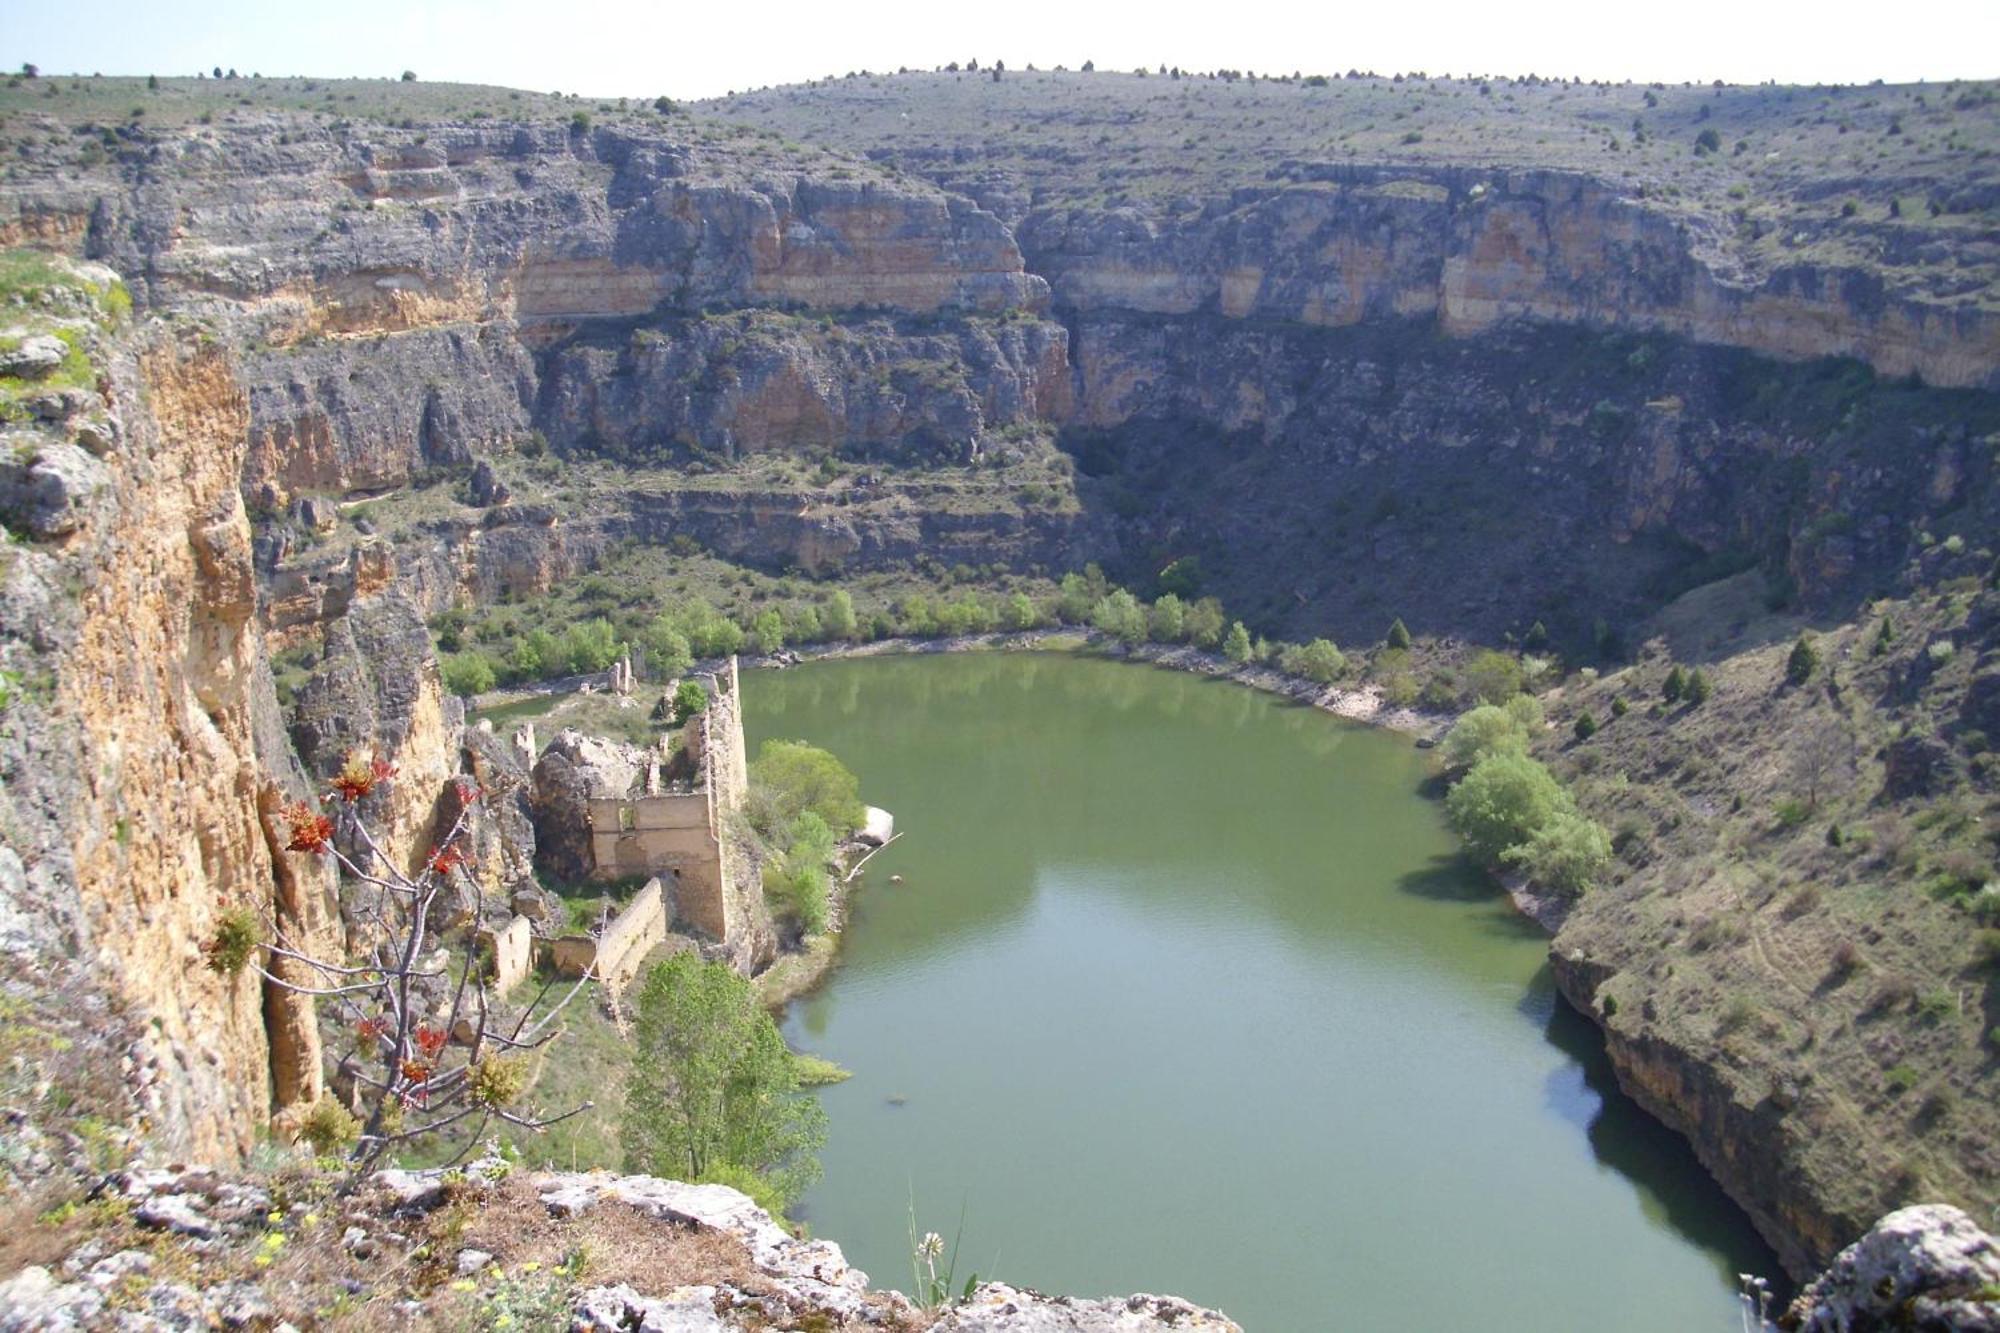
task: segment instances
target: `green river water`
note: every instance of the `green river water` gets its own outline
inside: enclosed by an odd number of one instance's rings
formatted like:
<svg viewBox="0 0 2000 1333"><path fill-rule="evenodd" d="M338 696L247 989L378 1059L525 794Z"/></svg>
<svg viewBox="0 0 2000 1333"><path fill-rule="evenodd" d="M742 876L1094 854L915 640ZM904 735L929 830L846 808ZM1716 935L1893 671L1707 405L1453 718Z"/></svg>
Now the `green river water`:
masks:
<svg viewBox="0 0 2000 1333"><path fill-rule="evenodd" d="M963 1235L958 1270L1070 1295L1168 1291L1222 1309L1252 1331L1444 1329L1722 1333L1737 1327L1735 1273L1777 1274L1777 1263L1679 1140L1618 1095L1594 1029L1555 996L1541 934L1457 854L1437 802L1422 795L1428 765L1408 740L1228 684L1146 667L1056 655L940 655L822 663L743 678L751 740L796 736L830 748L860 775L864 799L892 810L905 837L871 862L830 981L787 1013L787 1038L854 1071L821 1094L831 1122L823 1182L807 1195L803 1216L881 1284L910 1290L909 1227Z"/></svg>

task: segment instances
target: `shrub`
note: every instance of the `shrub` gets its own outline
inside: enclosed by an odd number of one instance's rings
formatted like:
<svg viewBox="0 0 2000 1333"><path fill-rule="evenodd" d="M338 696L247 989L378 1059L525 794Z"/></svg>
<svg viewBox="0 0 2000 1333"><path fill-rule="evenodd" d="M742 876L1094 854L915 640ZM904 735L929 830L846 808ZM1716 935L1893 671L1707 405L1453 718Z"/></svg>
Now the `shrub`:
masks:
<svg viewBox="0 0 2000 1333"><path fill-rule="evenodd" d="M1150 637L1156 642L1180 642L1186 635L1186 605L1179 596L1171 592L1162 595L1153 605L1150 618L1149 631Z"/></svg>
<svg viewBox="0 0 2000 1333"><path fill-rule="evenodd" d="M846 641L856 638L857 618L851 595L844 589L836 589L827 600L821 620L824 632L829 639Z"/></svg>
<svg viewBox="0 0 2000 1333"><path fill-rule="evenodd" d="M771 740L764 743L750 769L746 809L753 827L768 837L790 828L807 811L815 813L838 837L860 826L866 814L858 794L858 780L832 753L801 741Z"/></svg>
<svg viewBox="0 0 2000 1333"><path fill-rule="evenodd" d="M1128 645L1140 643L1147 637L1147 623L1144 611L1131 593L1121 588L1114 590L1098 601L1092 612L1091 623L1094 628Z"/></svg>
<svg viewBox="0 0 2000 1333"><path fill-rule="evenodd" d="M1227 623L1221 602L1216 597L1203 597L1188 606L1184 626L1186 638L1199 647L1212 650L1222 641Z"/></svg>
<svg viewBox="0 0 2000 1333"><path fill-rule="evenodd" d="M1796 686L1806 684L1818 668L1820 661L1818 651L1808 635L1801 634L1788 656L1785 669L1785 677L1788 683Z"/></svg>
<svg viewBox="0 0 2000 1333"><path fill-rule="evenodd" d="M1240 665L1249 662L1253 654L1253 646L1247 630L1241 621L1233 623L1223 643L1222 650L1224 656L1228 661Z"/></svg>
<svg viewBox="0 0 2000 1333"><path fill-rule="evenodd" d="M687 637L665 616L656 618L648 627L643 639L648 655L648 665L656 676L665 678L682 675L693 666L692 651Z"/></svg>
<svg viewBox="0 0 2000 1333"><path fill-rule="evenodd" d="M1613 718L1623 718L1629 711L1629 703L1622 694L1614 697L1610 710Z"/></svg>
<svg viewBox="0 0 2000 1333"><path fill-rule="evenodd" d="M1286 649L1281 658L1281 666L1287 673L1309 679L1321 684L1329 684L1344 671L1346 663L1344 656L1332 642L1322 637L1302 646L1293 646Z"/></svg>
<svg viewBox="0 0 2000 1333"><path fill-rule="evenodd" d="M704 711L709 703L709 696L705 687L701 682L693 679L683 679L674 693L672 709L674 725L684 724L690 718Z"/></svg>
<svg viewBox="0 0 2000 1333"><path fill-rule="evenodd" d="M1523 843L1502 852L1503 861L1521 867L1537 885L1545 886L1573 897L1591 889L1610 865L1612 854L1609 836L1601 824L1575 813L1558 810Z"/></svg>
<svg viewBox="0 0 2000 1333"><path fill-rule="evenodd" d="M767 608L755 615L747 634L747 643L752 653L767 656L781 652L785 645L785 633L781 614L774 608Z"/></svg>
<svg viewBox="0 0 2000 1333"><path fill-rule="evenodd" d="M1475 855L1489 863L1498 863L1509 849L1526 843L1558 813L1572 813L1571 799L1545 767L1524 754L1503 752L1481 759L1450 792L1445 803L1449 819Z"/></svg>
<svg viewBox="0 0 2000 1333"><path fill-rule="evenodd" d="M1712 687L1709 676L1704 671L1697 669L1690 672L1687 677L1684 690L1684 698L1690 706L1699 706L1712 696Z"/></svg>
<svg viewBox="0 0 2000 1333"><path fill-rule="evenodd" d="M330 1157L342 1152L358 1138L361 1126L355 1116L333 1096L323 1095L308 1111L299 1123L298 1139L311 1147L316 1156Z"/></svg>
<svg viewBox="0 0 2000 1333"><path fill-rule="evenodd" d="M446 689L456 696L467 697L484 693L493 689L498 681L494 665L483 653L472 652L449 655L441 664L441 676Z"/></svg>
<svg viewBox="0 0 2000 1333"><path fill-rule="evenodd" d="M1915 1088L1920 1080L1916 1070L1907 1064L1899 1064L1886 1071L1884 1077L1885 1090L1892 1096L1899 1096Z"/></svg>
<svg viewBox="0 0 2000 1333"><path fill-rule="evenodd" d="M1492 650L1484 650L1474 656L1466 669L1466 683L1473 696L1488 703L1499 704L1520 693L1522 685L1522 670L1519 662L1507 654Z"/></svg>
<svg viewBox="0 0 2000 1333"><path fill-rule="evenodd" d="M1406 650L1411 646L1411 635L1399 616L1392 623L1385 638L1385 644L1389 649Z"/></svg>
<svg viewBox="0 0 2000 1333"><path fill-rule="evenodd" d="M1661 693L1662 699L1669 704L1679 703L1685 693L1687 679L1685 671L1677 664L1671 668L1663 682Z"/></svg>
<svg viewBox="0 0 2000 1333"><path fill-rule="evenodd" d="M1573 725L1573 733L1579 742L1588 740L1598 731L1598 725L1590 712L1584 711L1577 716Z"/></svg>
<svg viewBox="0 0 2000 1333"><path fill-rule="evenodd" d="M1527 747L1527 733L1518 720L1505 709L1488 704L1471 709L1456 722L1443 743L1444 757L1448 767L1454 770L1469 769L1482 760L1499 753L1525 754Z"/></svg>
<svg viewBox="0 0 2000 1333"><path fill-rule="evenodd" d="M618 657L619 647L612 624L606 619L598 618L573 624L564 639L568 667L572 673L583 674L607 670Z"/></svg>
<svg viewBox="0 0 2000 1333"><path fill-rule="evenodd" d="M236 977L252 960L260 943L261 933L257 917L248 907L226 908L218 915L216 929L201 950L209 970L221 975Z"/></svg>

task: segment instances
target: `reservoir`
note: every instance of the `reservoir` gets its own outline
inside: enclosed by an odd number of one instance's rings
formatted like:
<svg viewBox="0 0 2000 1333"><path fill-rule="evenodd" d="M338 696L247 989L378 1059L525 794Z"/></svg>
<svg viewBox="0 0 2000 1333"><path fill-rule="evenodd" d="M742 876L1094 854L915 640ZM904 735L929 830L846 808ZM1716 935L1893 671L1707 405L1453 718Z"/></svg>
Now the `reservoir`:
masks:
<svg viewBox="0 0 2000 1333"><path fill-rule="evenodd" d="M1736 1273L1780 1275L1777 1262L1681 1141L1619 1095L1594 1028L1555 995L1543 935L1458 853L1438 803L1423 794L1432 766L1408 739L1218 681L1118 662L1053 654L960 654L839 661L744 675L750 741L797 737L831 749L860 776L863 799L892 810L905 836L868 865L831 979L784 1016L789 1041L854 1071L821 1094L831 1121L822 1182L806 1195L802 1216L880 1284L911 1290L909 1228L962 1236L956 1271L1076 1296L1167 1291L1223 1310L1252 1331L1412 1329L1691 1331L1737 1328Z"/></svg>

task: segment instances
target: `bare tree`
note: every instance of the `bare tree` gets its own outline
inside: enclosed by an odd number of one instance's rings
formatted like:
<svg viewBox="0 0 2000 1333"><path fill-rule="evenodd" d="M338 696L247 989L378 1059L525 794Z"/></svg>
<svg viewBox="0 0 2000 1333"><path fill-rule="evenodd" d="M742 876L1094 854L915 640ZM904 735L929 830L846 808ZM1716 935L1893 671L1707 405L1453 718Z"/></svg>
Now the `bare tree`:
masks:
<svg viewBox="0 0 2000 1333"><path fill-rule="evenodd" d="M484 897L470 866L466 821L482 793L469 778L458 778L459 813L413 877L394 863L362 818L357 802L395 780L394 766L358 753L350 757L319 805L301 800L284 809L288 853L331 857L352 881L377 891L363 921L378 933L365 959L338 962L292 946L280 917L267 910L254 934L247 921L225 925L207 947L212 965L231 971L248 964L279 989L312 998L355 1038L353 1071L359 1120L336 1109L315 1112L305 1135L323 1150L344 1146L357 1176L397 1146L463 1126L468 1132L453 1161L463 1157L495 1121L536 1132L593 1108L590 1102L548 1117L516 1108L529 1083L526 1057L561 1035L554 1022L589 980L588 974L560 991L552 980L511 1021L496 1015L477 949L463 946L439 964L435 956L443 942L431 926L434 906L454 883L470 890L475 923Z"/></svg>
<svg viewBox="0 0 2000 1333"><path fill-rule="evenodd" d="M1819 729L1807 735L1794 749L1792 767L1794 779L1805 787L1809 811L1818 811L1822 788L1843 779L1852 748L1851 740L1838 725Z"/></svg>

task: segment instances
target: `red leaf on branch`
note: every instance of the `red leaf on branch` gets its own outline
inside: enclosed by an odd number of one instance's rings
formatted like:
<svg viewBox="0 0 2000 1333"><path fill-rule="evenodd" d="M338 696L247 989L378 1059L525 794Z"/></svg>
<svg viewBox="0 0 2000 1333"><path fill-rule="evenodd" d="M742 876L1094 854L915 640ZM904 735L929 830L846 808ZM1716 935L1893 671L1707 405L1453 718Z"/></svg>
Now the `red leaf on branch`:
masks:
<svg viewBox="0 0 2000 1333"><path fill-rule="evenodd" d="M377 1015L360 1020L356 1026L357 1033L362 1040L372 1042L380 1039L388 1030L390 1024L387 1016Z"/></svg>
<svg viewBox="0 0 2000 1333"><path fill-rule="evenodd" d="M356 751L349 754L341 770L331 781L333 791L344 801L351 803L367 795L379 784L387 782L394 777L396 770L394 765L384 760L371 758L364 752Z"/></svg>
<svg viewBox="0 0 2000 1333"><path fill-rule="evenodd" d="M285 850L292 852L317 853L327 851L334 831L333 822L329 817L314 810L303 801L297 801L286 807L282 815L288 827L289 839Z"/></svg>
<svg viewBox="0 0 2000 1333"><path fill-rule="evenodd" d="M459 844L453 844L437 850L432 855L429 861L429 868L441 876L469 863L469 856Z"/></svg>
<svg viewBox="0 0 2000 1333"><path fill-rule="evenodd" d="M444 1029L427 1024L422 1024L417 1027L413 1035L414 1042L419 1051L429 1060L434 1062L445 1046L448 1036Z"/></svg>

